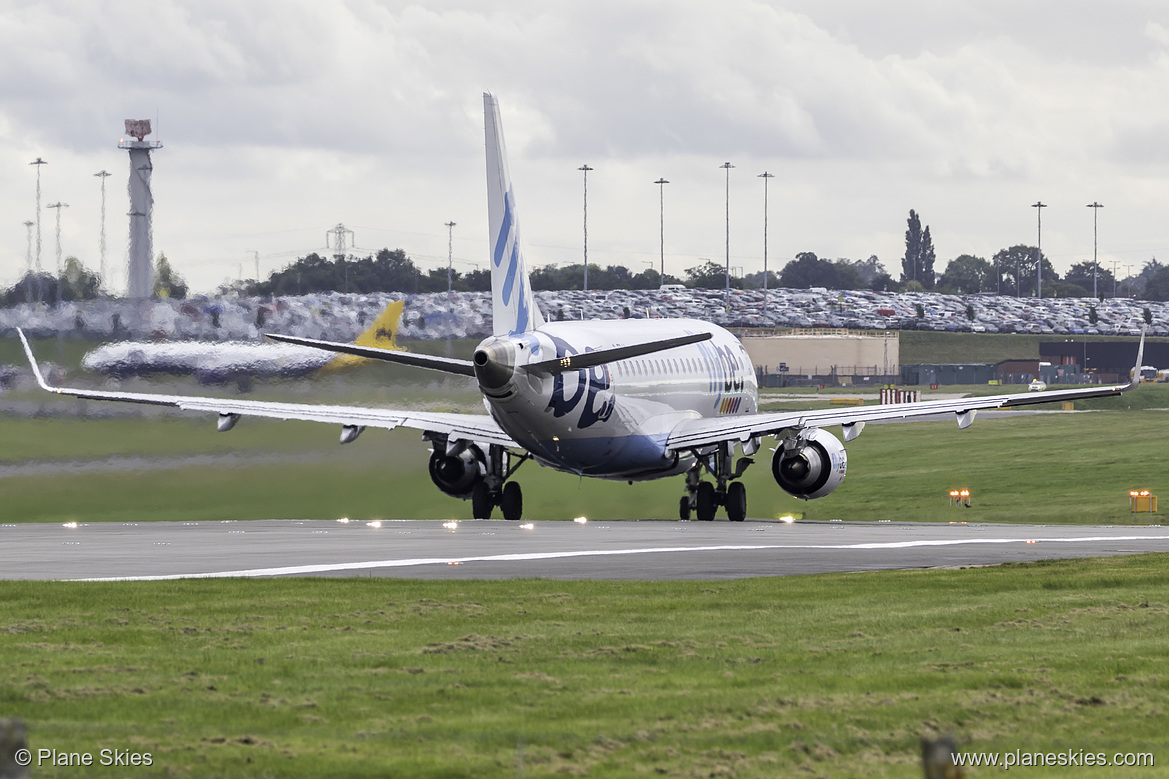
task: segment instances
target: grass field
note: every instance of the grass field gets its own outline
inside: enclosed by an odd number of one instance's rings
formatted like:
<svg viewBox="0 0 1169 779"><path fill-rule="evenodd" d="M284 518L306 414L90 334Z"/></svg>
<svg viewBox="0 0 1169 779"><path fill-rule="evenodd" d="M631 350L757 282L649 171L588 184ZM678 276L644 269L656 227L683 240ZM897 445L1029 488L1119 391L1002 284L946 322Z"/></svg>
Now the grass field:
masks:
<svg viewBox="0 0 1169 779"><path fill-rule="evenodd" d="M870 573L718 582L435 582L376 579L303 579L104 584L6 583L0 586L1 709L28 722L31 747L90 752L111 748L152 754L153 767L143 775L499 777L552 775L728 777L824 776L915 777L921 734L950 733L968 750L1153 752L1159 766L1169 765L1169 657L1164 642L1169 616L1169 559L1151 556L963 570ZM36 777L103 776L108 767L39 769ZM1108 770L1024 771L1025 776L1117 776ZM1132 772L1134 776L1167 775L1163 768Z"/></svg>
<svg viewBox="0 0 1169 779"><path fill-rule="evenodd" d="M917 777L921 735L952 734L964 749L985 752L1152 752L1157 769L1015 769L1024 776L1169 776L1169 554L959 570L887 572L713 582L439 582L368 579L215 580L109 584L0 582L0 714L28 722L30 748L94 753L110 748L152 755L148 770L40 766L33 776L346 776L473 777L601 776L764 777ZM470 507L440 495L425 476L428 449L417 432L369 430L354 445L337 446L337 429L315 424L244 419L232 433L218 434L212 417L79 418L68 414L37 419L0 415L0 522L309 518L466 517ZM1129 515L1128 489L1163 491L1167 388L1147 386L1118 399L1091 401L1094 413L983 419L961 432L953 422L871 425L849 447L849 476L833 496L807 504L785 497L771 479L766 449L746 475L752 518L802 510L810 518L1120 523L1149 519ZM528 464L520 473L527 515L538 519L671 517L681 491L681 479L634 485L581 480ZM370 402L426 402L442 388L363 381L257 390L308 401L322 389ZM947 492L958 486L973 490L973 508L950 509ZM474 404L455 387L456 403Z"/></svg>
<svg viewBox="0 0 1169 779"><path fill-rule="evenodd" d="M216 433L213 418L46 419L0 416L0 465L20 467L1 478L0 521L124 521L280 518L459 518L469 516L469 504L442 496L425 476L429 449L416 432L370 430L350 446L337 445L338 430L318 424L245 419L229 434ZM1113 524L1147 519L1129 514L1129 489L1165 492L1165 437L1169 414L1139 405L1168 403L1161 388L1150 386L1096 405L1133 404L1137 409L980 420L964 431L951 422L870 425L849 447L849 474L836 493L808 504L783 494L770 475L770 453L766 448L746 475L750 517L771 518L798 511L813 519L907 520ZM682 478L630 485L577 478L527 463L516 475L524 487L526 516L535 519L569 519L580 514L598 519L673 517L682 488ZM948 491L964 487L973 491L973 508L959 511L949 507Z"/></svg>

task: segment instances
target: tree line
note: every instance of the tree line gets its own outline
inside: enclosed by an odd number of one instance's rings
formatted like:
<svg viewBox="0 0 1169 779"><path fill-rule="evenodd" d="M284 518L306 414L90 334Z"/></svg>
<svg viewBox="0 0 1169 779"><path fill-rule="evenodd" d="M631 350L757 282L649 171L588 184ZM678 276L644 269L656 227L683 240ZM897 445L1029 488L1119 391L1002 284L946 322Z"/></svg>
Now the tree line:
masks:
<svg viewBox="0 0 1169 779"><path fill-rule="evenodd" d="M1061 277L1035 247L1020 244L1002 249L989 259L963 254L949 261L942 272L935 271L936 255L930 230L915 210L910 209L905 236L906 247L899 278L895 280L875 255L863 260L821 258L811 251L800 252L779 270L730 277L730 286L735 289L790 288L868 289L882 291L929 291L953 294L991 293L1024 297L1036 295L1037 265L1042 268L1044 296L1073 297L1138 297L1151 300L1169 300L1169 267L1151 258L1137 275L1119 281L1106 267L1094 269L1091 260L1076 263ZM453 291L490 291L490 272L484 268L464 272L447 268L420 269L403 249L384 249L366 257L326 257L314 252L259 281L237 282L220 288L220 294L235 293L259 297L300 295L324 292L362 293L383 292L423 293ZM0 296L0 304L8 307L25 302L65 302L99 297L101 280L75 257L67 257L60 275L28 273ZM662 284L681 284L691 288L722 289L728 283L725 265L707 260L685 270L681 278L649 268L636 273L621 265L588 265L588 289L656 289ZM533 290L578 290L584 288L584 265L546 265L534 268L530 274ZM187 284L172 268L165 255L159 255L155 271L155 297L184 298L188 292Z"/></svg>

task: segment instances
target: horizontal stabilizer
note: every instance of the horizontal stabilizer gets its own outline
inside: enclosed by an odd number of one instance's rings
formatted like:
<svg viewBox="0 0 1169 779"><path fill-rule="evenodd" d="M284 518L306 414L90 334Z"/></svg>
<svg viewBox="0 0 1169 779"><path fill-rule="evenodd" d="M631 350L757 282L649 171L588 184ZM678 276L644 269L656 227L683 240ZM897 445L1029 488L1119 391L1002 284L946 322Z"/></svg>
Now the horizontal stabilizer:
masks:
<svg viewBox="0 0 1169 779"><path fill-rule="evenodd" d="M629 359L711 339L713 333L700 333L674 338L630 346L590 352L524 365L526 371L536 373L558 374L573 370L581 370L625 359Z"/></svg>
<svg viewBox="0 0 1169 779"><path fill-rule="evenodd" d="M343 343L275 334L266 334L267 338L282 342L317 348L324 350L388 362L427 368L447 373L474 377L473 362L469 361L385 349L369 346L362 346L352 343Z"/></svg>

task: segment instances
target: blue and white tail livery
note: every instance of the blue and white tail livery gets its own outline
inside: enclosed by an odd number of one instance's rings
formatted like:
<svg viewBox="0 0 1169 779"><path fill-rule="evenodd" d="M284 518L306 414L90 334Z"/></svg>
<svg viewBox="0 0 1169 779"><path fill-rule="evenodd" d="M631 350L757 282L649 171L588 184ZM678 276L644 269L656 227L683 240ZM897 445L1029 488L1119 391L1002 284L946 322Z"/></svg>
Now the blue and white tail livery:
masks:
<svg viewBox="0 0 1169 779"><path fill-rule="evenodd" d="M483 93L484 105L489 227L490 232L492 293L493 299L494 335L513 335L534 330L543 325L541 313L535 304L523 255L518 215L509 173L498 103L493 93Z"/></svg>

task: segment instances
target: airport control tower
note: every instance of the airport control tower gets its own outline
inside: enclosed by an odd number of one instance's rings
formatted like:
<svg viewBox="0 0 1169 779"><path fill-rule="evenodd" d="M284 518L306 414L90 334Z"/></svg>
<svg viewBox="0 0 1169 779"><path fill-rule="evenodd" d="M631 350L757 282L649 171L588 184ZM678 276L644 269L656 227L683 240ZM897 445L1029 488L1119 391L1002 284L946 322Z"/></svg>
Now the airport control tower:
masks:
<svg viewBox="0 0 1169 779"><path fill-rule="evenodd" d="M153 199L151 185L152 162L150 151L163 147L160 142L143 140L152 130L150 120L125 120L125 134L135 140L122 139L118 147L128 151L130 160L129 194L130 202L130 220L128 278L128 297L134 299L148 298L152 296L154 283L152 237L152 215Z"/></svg>

